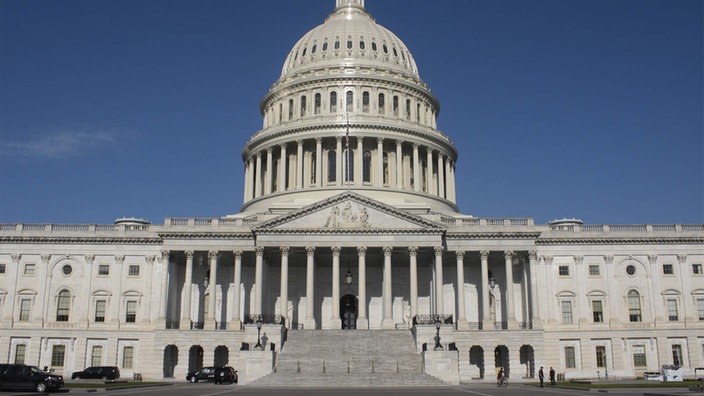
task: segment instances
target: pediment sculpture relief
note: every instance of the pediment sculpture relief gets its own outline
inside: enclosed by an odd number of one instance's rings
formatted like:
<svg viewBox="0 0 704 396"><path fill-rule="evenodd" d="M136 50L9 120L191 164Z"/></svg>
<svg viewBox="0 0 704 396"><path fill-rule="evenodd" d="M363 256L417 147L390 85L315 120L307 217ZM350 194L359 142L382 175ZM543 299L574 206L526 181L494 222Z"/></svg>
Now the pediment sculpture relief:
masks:
<svg viewBox="0 0 704 396"><path fill-rule="evenodd" d="M332 207L323 228L341 229L348 228L370 228L371 224L369 221L369 216L365 207L358 205L354 209L351 202L347 202L341 211L338 205Z"/></svg>

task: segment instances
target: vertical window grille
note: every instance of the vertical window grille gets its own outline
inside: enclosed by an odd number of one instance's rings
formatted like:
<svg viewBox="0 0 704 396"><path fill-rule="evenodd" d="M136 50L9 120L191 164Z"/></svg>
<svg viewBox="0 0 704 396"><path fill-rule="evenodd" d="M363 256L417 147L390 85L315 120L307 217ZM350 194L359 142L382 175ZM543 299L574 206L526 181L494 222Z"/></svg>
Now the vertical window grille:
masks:
<svg viewBox="0 0 704 396"><path fill-rule="evenodd" d="M564 348L565 360L565 364L566 368L576 368L575 348L570 346L571 347L566 347Z"/></svg>
<svg viewBox="0 0 704 396"><path fill-rule="evenodd" d="M102 364L102 346L96 345L95 344L92 348L91 355L91 366L101 366Z"/></svg>
<svg viewBox="0 0 704 396"><path fill-rule="evenodd" d="M641 322L642 318L641 315L641 311L640 296L638 292L634 290L628 291L628 297L629 321L632 322Z"/></svg>
<svg viewBox="0 0 704 396"><path fill-rule="evenodd" d="M69 320L70 300L71 299L70 292L66 290L62 290L58 295L58 299L56 317L56 322L66 322Z"/></svg>
<svg viewBox="0 0 704 396"><path fill-rule="evenodd" d="M125 346L123 350L123 354L122 367L126 369L132 369L133 367L134 353L134 347L132 346Z"/></svg>
<svg viewBox="0 0 704 396"><path fill-rule="evenodd" d="M14 363L17 364L25 364L26 350L26 344L17 344L15 347L15 359Z"/></svg>
<svg viewBox="0 0 704 396"><path fill-rule="evenodd" d="M96 302L95 315L95 322L96 322L100 323L105 322L106 304L106 300L97 300Z"/></svg>
<svg viewBox="0 0 704 396"><path fill-rule="evenodd" d="M602 368L606 367L606 350L605 346L597 346L596 349L596 361L597 367Z"/></svg>
<svg viewBox="0 0 704 396"><path fill-rule="evenodd" d="M51 364L52 367L63 367L65 358L65 345L55 345L52 347Z"/></svg>
<svg viewBox="0 0 704 396"><path fill-rule="evenodd" d="M593 320L595 323L599 323L603 322L603 310L602 301L598 300L594 300L596 301L592 301Z"/></svg>

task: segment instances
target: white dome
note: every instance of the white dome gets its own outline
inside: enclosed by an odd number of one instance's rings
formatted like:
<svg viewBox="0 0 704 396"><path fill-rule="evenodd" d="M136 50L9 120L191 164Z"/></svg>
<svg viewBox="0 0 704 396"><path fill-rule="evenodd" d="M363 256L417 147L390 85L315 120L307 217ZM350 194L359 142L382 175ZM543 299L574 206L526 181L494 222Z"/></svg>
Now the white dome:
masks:
<svg viewBox="0 0 704 396"><path fill-rule="evenodd" d="M338 0L336 8L326 19L324 23L312 29L297 42L288 55L282 69L281 79L311 68L334 67L349 65L379 67L395 71L418 78L419 76L415 61L407 47L397 36L374 20L364 7L364 0Z"/></svg>

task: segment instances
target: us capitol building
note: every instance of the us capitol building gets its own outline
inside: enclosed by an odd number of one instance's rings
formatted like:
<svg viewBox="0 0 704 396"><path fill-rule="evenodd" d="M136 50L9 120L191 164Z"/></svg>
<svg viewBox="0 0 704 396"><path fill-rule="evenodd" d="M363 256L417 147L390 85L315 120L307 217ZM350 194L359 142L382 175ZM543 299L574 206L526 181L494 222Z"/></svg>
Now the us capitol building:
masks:
<svg viewBox="0 0 704 396"><path fill-rule="evenodd" d="M411 52L395 34L375 22L361 0L339 0L325 22L306 33L287 54L280 76L261 101L262 128L248 140L242 152L245 178L241 213L215 218L167 218L161 225L134 218L119 219L113 224L0 224L0 361L48 366L67 376L90 365L117 365L125 378L184 380L186 373L203 366L230 365L239 370L242 384L275 375L333 372L346 361L347 372L394 373L417 369L448 383L495 380L495 369L502 366L511 380L536 379L539 366L554 367L560 378L634 378L667 365L681 366L686 377L704 364L704 225L588 225L577 219L561 219L542 226L529 218L483 218L461 214L456 205L456 148L447 135L436 128L440 102L422 80Z"/></svg>

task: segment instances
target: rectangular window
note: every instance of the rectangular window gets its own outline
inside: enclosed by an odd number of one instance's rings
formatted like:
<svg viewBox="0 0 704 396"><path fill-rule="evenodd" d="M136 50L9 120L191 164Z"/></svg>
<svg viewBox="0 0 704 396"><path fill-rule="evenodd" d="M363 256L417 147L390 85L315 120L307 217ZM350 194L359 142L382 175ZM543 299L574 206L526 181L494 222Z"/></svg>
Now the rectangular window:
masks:
<svg viewBox="0 0 704 396"><path fill-rule="evenodd" d="M663 267L663 274L666 275L672 275L674 274L673 265L671 264L664 264Z"/></svg>
<svg viewBox="0 0 704 396"><path fill-rule="evenodd" d="M682 356L682 346L678 344L674 344L676 345L672 345L672 349L673 365L677 366L681 366L683 361Z"/></svg>
<svg viewBox="0 0 704 396"><path fill-rule="evenodd" d="M677 321L678 319L677 299L667 299L666 301L668 313L668 317L669 321Z"/></svg>
<svg viewBox="0 0 704 396"><path fill-rule="evenodd" d="M696 300L698 316L698 320L703 321L704 321L704 298L699 298Z"/></svg>
<svg viewBox="0 0 704 396"><path fill-rule="evenodd" d="M564 348L565 358L565 364L566 368L576 368L575 349L574 347L566 347Z"/></svg>
<svg viewBox="0 0 704 396"><path fill-rule="evenodd" d="M128 275L131 276L139 276L140 272L140 266L138 265L130 265L128 271Z"/></svg>
<svg viewBox="0 0 704 396"><path fill-rule="evenodd" d="M5 274L6 270L6 264L2 263L0 263L0 274Z"/></svg>
<svg viewBox="0 0 704 396"><path fill-rule="evenodd" d="M98 275L109 275L109 265L102 264L98 266Z"/></svg>
<svg viewBox="0 0 704 396"><path fill-rule="evenodd" d="M571 301L561 301L562 318L562 322L565 323L573 323L572 312L572 306Z"/></svg>
<svg viewBox="0 0 704 396"><path fill-rule="evenodd" d="M32 276L35 275L36 268L35 264L25 264L24 271L24 275L28 276Z"/></svg>
<svg viewBox="0 0 704 396"><path fill-rule="evenodd" d="M128 323L135 323L136 319L137 303L136 301L128 301L126 305L126 316L125 321Z"/></svg>
<svg viewBox="0 0 704 396"><path fill-rule="evenodd" d="M106 304L106 300L97 300L96 302L95 315L95 322L101 322L99 323L105 322Z"/></svg>
<svg viewBox="0 0 704 396"><path fill-rule="evenodd" d="M91 355L91 366L98 366L102 365L102 346L96 345L95 344L92 348Z"/></svg>
<svg viewBox="0 0 704 396"><path fill-rule="evenodd" d="M31 305L31 299L21 299L20 302L20 306L19 321L29 321Z"/></svg>
<svg viewBox="0 0 704 396"><path fill-rule="evenodd" d="M693 274L698 275L703 275L702 264L692 264L692 270Z"/></svg>
<svg viewBox="0 0 704 396"><path fill-rule="evenodd" d="M589 275L592 276L596 276L600 275L600 269L599 265L589 265Z"/></svg>
<svg viewBox="0 0 704 396"><path fill-rule="evenodd" d="M604 346L597 346L596 349L596 361L597 367L602 368L606 367L606 347Z"/></svg>
<svg viewBox="0 0 704 396"><path fill-rule="evenodd" d="M15 348L15 364L25 364L26 348L26 344L17 344Z"/></svg>
<svg viewBox="0 0 704 396"><path fill-rule="evenodd" d="M596 323L602 323L603 321L603 308L602 301L600 300L594 300L593 302L592 300L593 321Z"/></svg>
<svg viewBox="0 0 704 396"><path fill-rule="evenodd" d="M134 353L134 347L132 346L125 346L123 350L123 354L122 367L126 369L132 369L133 367Z"/></svg>
<svg viewBox="0 0 704 396"><path fill-rule="evenodd" d="M558 272L560 276L569 276L569 266L559 266L558 268Z"/></svg>
<svg viewBox="0 0 704 396"><path fill-rule="evenodd" d="M65 354L65 345L54 345L52 349L51 366L54 367L62 367L64 366Z"/></svg>
<svg viewBox="0 0 704 396"><path fill-rule="evenodd" d="M644 345L635 345L632 347L633 353L633 362L635 367L647 367L646 351Z"/></svg>

